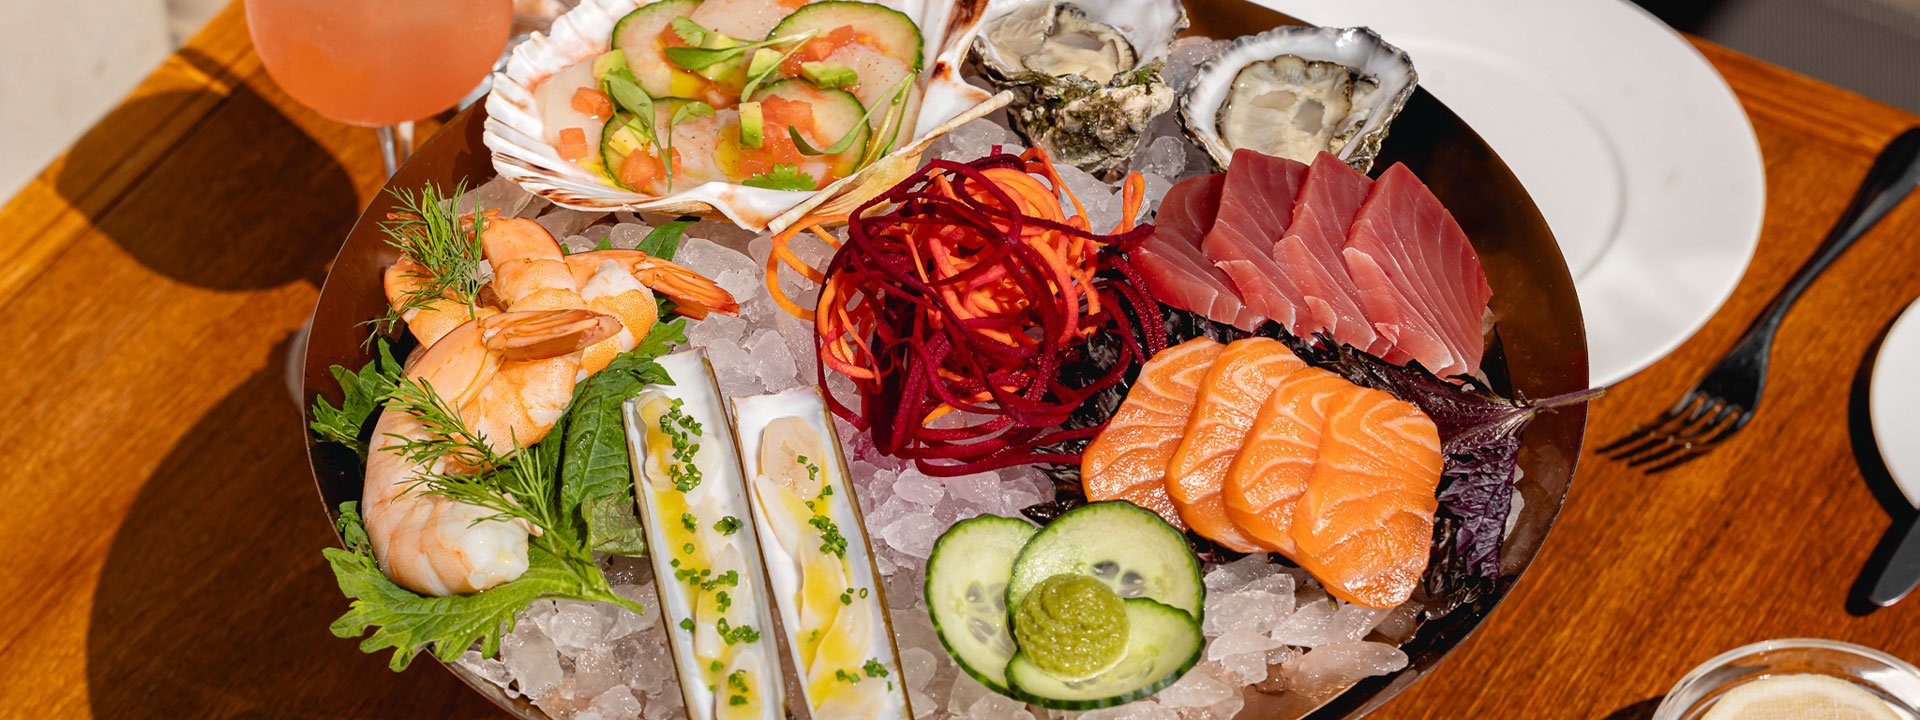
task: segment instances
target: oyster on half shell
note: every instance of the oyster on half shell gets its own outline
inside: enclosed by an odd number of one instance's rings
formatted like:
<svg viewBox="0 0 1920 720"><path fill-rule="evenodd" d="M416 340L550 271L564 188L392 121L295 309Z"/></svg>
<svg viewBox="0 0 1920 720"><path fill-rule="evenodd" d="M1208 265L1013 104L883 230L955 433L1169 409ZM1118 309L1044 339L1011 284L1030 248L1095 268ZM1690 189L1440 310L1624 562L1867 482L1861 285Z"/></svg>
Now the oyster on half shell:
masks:
<svg viewBox="0 0 1920 720"><path fill-rule="evenodd" d="M1009 112L1013 129L1057 158L1097 175L1110 178L1123 169L1140 144L1150 120L1171 108L1175 94L1160 77L1160 70L1175 35L1188 24L1180 0L1084 0L1081 4L1054 0L1011 0L991 3L974 47L985 75L997 88L1015 92Z"/></svg>
<svg viewBox="0 0 1920 720"><path fill-rule="evenodd" d="M1368 28L1285 27L1237 39L1219 55L1201 66L1187 87L1180 118L1187 131L1222 168L1228 164L1234 150L1243 148L1309 163L1319 151L1328 151L1362 172L1368 171L1392 122L1417 85L1417 74L1408 56Z"/></svg>

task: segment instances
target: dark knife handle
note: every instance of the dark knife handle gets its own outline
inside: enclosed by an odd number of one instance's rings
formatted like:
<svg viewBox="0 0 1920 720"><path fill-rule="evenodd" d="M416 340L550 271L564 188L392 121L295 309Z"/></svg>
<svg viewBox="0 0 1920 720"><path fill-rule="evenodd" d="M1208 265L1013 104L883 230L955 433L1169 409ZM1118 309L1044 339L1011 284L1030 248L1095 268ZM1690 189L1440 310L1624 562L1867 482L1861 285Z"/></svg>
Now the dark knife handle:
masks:
<svg viewBox="0 0 1920 720"><path fill-rule="evenodd" d="M1898 602L1920 583L1920 518L1909 524L1887 564L1870 590L1868 597L1871 602L1880 607L1890 606Z"/></svg>

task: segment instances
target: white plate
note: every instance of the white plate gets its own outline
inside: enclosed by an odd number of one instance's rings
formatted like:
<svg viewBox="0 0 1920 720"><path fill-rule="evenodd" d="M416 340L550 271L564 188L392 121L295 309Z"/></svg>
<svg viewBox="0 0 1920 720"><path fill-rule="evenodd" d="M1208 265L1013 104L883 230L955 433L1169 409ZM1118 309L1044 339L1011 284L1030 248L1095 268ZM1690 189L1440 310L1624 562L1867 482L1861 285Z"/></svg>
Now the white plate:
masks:
<svg viewBox="0 0 1920 720"><path fill-rule="evenodd" d="M1637 7L1619 0L1255 0L1307 22L1336 26L1368 25L1412 56L1424 87L1459 115L1497 151L1529 191L1555 233L1575 280L1587 326L1591 377L1596 385L1614 384L1672 351L1710 318L1736 285L1756 247L1764 209L1764 171L1753 130L1735 96L1710 64L1683 38Z"/></svg>
<svg viewBox="0 0 1920 720"><path fill-rule="evenodd" d="M1875 359L1870 383L1869 412L1875 441L1890 475L1910 502L1920 508L1920 417L1913 413L1914 406L1920 403L1920 376L1912 371L1920 365L1920 301L1916 301L1905 310L1886 336Z"/></svg>

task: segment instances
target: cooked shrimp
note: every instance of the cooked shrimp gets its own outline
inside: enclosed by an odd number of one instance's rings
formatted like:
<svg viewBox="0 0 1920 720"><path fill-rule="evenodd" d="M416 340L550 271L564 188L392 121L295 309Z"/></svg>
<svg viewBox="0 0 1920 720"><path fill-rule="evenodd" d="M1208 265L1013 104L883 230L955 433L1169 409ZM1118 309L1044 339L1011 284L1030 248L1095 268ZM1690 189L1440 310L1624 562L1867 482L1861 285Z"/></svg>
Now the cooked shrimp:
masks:
<svg viewBox="0 0 1920 720"><path fill-rule="evenodd" d="M591 310L617 318L622 327L620 331L588 348L582 355L579 376L584 378L602 370L617 356L634 348L650 331L658 318L658 306L654 294L632 274L612 260L602 262L589 279L579 284L580 294Z"/></svg>
<svg viewBox="0 0 1920 720"><path fill-rule="evenodd" d="M638 250L610 249L576 253L565 257L566 263L573 276L576 286L584 288L605 262L612 261L650 289L663 293L676 303L676 313L695 319L703 319L710 312L732 315L739 313L739 305L730 293L713 281L689 269Z"/></svg>
<svg viewBox="0 0 1920 720"><path fill-rule="evenodd" d="M588 309L557 242L545 228L527 219L501 218L488 223L482 233L483 252L494 268L493 288L507 311ZM559 356L506 362L480 395L491 411L475 422L474 429L490 437L509 438L522 447L540 441L564 413L579 375L582 353L576 352ZM610 318L608 334L620 331Z"/></svg>
<svg viewBox="0 0 1920 720"><path fill-rule="evenodd" d="M411 462L397 449L408 442L431 439L421 418L391 406L377 420L363 488L363 522L383 571L399 585L426 595L439 596L480 591L517 578L527 569L527 537L534 529L523 521L489 520L492 511L423 492L416 486L424 473L448 471L446 464L431 468ZM486 390L494 385L504 367L548 357L571 355L614 331L612 319L582 309L498 314L461 324L413 358L407 376L426 384L471 428L481 427L483 419L498 411ZM513 438L483 433L479 439L501 455L513 452Z"/></svg>
<svg viewBox="0 0 1920 720"><path fill-rule="evenodd" d="M414 296L426 291L426 270L412 259L404 255L385 271L383 278L384 290L390 307L404 309L399 316L423 347L430 346L455 328L468 321L496 314L498 310L483 303L470 307L447 293L434 301L422 303L414 301Z"/></svg>

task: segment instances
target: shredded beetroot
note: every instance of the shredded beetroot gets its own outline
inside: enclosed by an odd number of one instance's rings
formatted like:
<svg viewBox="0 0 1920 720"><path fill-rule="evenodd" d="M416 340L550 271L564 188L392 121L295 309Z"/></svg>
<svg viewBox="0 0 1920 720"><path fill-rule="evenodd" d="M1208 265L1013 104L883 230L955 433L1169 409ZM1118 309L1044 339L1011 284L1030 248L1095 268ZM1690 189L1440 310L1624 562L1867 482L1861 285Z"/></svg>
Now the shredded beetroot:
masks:
<svg viewBox="0 0 1920 720"><path fill-rule="evenodd" d="M830 371L854 380L857 408L827 392L834 413L871 433L879 450L914 461L928 475L957 475L1028 463L1078 463L1078 455L1055 446L1094 436L1102 426L1060 428L1074 410L1090 396L1123 381L1129 371L1166 346L1157 303L1123 255L1150 235L1151 225L1133 226L1143 189L1137 174L1127 180L1122 225L1106 236L1090 230L1077 198L1065 193L1078 212L1069 219L1059 197L1065 188L1044 153L1035 149L1022 156L995 154L967 164L937 160L851 214L847 241L828 266L815 316L822 388ZM1087 367L1090 340L1104 335L1118 340L1119 355L1089 377L1063 377L1062 367ZM891 204L890 212L869 212Z"/></svg>

